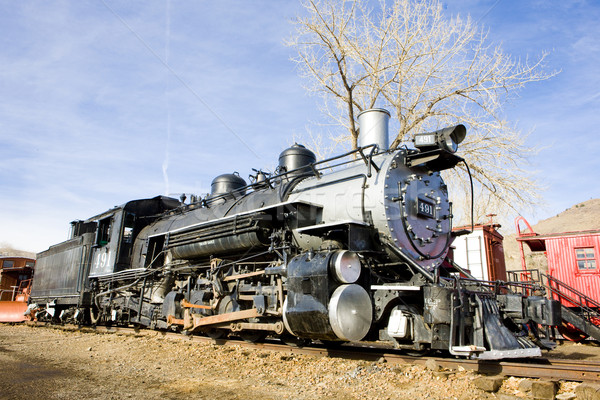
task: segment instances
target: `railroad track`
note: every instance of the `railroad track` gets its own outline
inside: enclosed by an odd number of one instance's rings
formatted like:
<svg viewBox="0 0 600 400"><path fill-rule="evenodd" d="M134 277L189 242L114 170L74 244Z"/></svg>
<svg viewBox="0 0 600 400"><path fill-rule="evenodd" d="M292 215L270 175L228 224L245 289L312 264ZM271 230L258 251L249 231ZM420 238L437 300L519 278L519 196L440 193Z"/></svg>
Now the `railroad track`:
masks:
<svg viewBox="0 0 600 400"><path fill-rule="evenodd" d="M419 357L405 355L394 349L375 346L356 346L349 344L333 348L328 348L318 345L312 345L304 347L295 347L276 341L270 341L255 343L232 339L213 339L202 336L187 336L180 333L146 330L124 327L102 327L86 327L80 329L87 331L144 335L149 334L158 334L171 339L202 342L211 342L223 346L234 345L249 348L281 352L291 354L299 354L381 362L392 364L413 364L422 365L432 359L441 367L453 370L461 368L483 374L495 374L519 377L600 383L600 361L543 358L507 361L477 360L424 356ZM75 325L64 325L59 328L71 330L76 330L81 328ZM38 326L46 326L46 324L29 322L28 324Z"/></svg>

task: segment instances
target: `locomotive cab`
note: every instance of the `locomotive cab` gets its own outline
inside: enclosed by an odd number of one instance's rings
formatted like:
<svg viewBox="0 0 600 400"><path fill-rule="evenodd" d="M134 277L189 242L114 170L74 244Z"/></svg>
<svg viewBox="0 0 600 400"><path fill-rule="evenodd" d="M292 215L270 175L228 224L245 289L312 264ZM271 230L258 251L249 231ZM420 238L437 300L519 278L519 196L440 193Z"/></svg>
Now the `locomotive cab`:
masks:
<svg viewBox="0 0 600 400"><path fill-rule="evenodd" d="M53 246L37 255L36 279L33 281L30 300L33 304L46 305L45 312L51 317L59 317L63 311L74 307L84 309L91 306L94 301L90 284L90 278L110 277L114 274L131 268L131 251L134 240L144 227L153 222L166 211L180 206L180 201L167 197L159 196L151 199L134 200L83 221L79 220L71 223L71 235L67 241ZM62 320L84 318L81 313L74 311L63 315Z"/></svg>
<svg viewBox="0 0 600 400"><path fill-rule="evenodd" d="M158 196L154 198L130 201L123 205L91 218L97 225L95 240L91 250L91 258L90 277L97 277L115 273L132 268L132 252L134 241L142 230L158 218L166 211L179 207L181 203L176 199L162 196Z"/></svg>

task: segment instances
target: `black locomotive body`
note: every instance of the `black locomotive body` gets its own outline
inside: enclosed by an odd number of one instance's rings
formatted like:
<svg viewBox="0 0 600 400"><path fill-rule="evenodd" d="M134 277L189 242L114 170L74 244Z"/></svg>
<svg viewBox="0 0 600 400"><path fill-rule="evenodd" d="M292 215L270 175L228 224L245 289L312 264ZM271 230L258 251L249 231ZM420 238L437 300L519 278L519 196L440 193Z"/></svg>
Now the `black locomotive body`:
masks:
<svg viewBox="0 0 600 400"><path fill-rule="evenodd" d="M461 160L446 143L461 142L465 127L459 126L417 140L418 149L379 150L374 144L332 159L317 162L313 153L298 144L281 153L278 173L271 175L258 171L249 186L235 173L215 178L209 196L186 203L166 197L132 201L87 220L73 222L72 238L39 254L31 299L40 310L37 317L81 323L133 324L158 329L174 329L219 337L232 334L252 341L268 335L286 340L357 341L390 341L400 348L416 352L442 350L457 355L478 358L534 357L541 354L531 326L555 325L561 320L557 304L541 297L527 297L465 278L462 270L445 258L452 241L452 208L440 171L452 168Z"/></svg>

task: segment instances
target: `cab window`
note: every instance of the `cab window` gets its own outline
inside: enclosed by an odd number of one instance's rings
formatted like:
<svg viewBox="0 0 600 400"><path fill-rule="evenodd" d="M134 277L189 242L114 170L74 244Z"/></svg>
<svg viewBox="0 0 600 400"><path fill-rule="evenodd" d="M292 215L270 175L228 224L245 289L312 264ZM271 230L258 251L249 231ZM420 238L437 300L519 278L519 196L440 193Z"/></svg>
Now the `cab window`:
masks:
<svg viewBox="0 0 600 400"><path fill-rule="evenodd" d="M99 221L98 227L97 238L96 244L101 247L109 243L110 237L112 217L108 217Z"/></svg>
<svg viewBox="0 0 600 400"><path fill-rule="evenodd" d="M132 243L133 237L133 232L134 228L135 220L134 214L130 213L126 213L123 229L123 243Z"/></svg>

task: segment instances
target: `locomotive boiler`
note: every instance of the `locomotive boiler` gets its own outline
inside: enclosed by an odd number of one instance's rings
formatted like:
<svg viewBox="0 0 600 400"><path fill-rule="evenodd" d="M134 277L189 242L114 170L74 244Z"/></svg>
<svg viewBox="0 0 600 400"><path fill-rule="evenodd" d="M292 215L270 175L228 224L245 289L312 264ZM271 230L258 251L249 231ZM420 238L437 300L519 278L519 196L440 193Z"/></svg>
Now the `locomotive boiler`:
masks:
<svg viewBox="0 0 600 400"><path fill-rule="evenodd" d="M385 341L409 352L445 351L455 355L477 358L531 357L541 355L536 327L555 325L561 320L556 302L538 296L529 297L473 280L447 257L452 241L452 206L441 173L464 161L455 154L467 131L462 125L414 136L415 148L387 149L387 110L376 109L363 112L359 119L363 147L351 152L319 162L307 148L297 144L280 153L278 168L271 174L256 170L249 184L237 174L223 174L213 180L210 194L181 201L163 196L130 202L88 219L72 222L72 238L39 254L31 298L39 318L95 324L130 324L157 329L171 329L215 337L233 335L254 341L269 336L298 344L306 342Z"/></svg>

